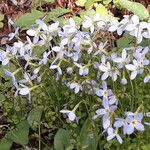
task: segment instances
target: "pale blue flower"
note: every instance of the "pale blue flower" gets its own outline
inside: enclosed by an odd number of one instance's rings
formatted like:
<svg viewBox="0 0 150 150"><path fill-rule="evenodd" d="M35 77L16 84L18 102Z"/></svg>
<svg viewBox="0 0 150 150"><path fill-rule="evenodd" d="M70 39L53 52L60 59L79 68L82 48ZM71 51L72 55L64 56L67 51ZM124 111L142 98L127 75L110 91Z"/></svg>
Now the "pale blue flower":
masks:
<svg viewBox="0 0 150 150"><path fill-rule="evenodd" d="M149 51L149 47L147 46L143 48L144 47L138 46L134 52L133 55L136 59L145 59L146 53L147 55Z"/></svg>
<svg viewBox="0 0 150 150"><path fill-rule="evenodd" d="M115 138L117 139L120 144L122 144L123 140L122 139L118 133L118 129L114 129L111 127L107 129L108 136L107 137L107 141L109 141Z"/></svg>
<svg viewBox="0 0 150 150"><path fill-rule="evenodd" d="M114 94L110 94L112 95L108 97L109 103L109 105L116 104L117 105L118 104L118 100L116 96Z"/></svg>
<svg viewBox="0 0 150 150"><path fill-rule="evenodd" d="M111 94L112 96L112 90L107 88L107 85L105 81L103 81L101 87L101 88L96 90L96 95L100 96L98 97L104 97L102 98L107 99Z"/></svg>
<svg viewBox="0 0 150 150"><path fill-rule="evenodd" d="M101 108L96 111L96 115L93 116L93 119L95 119L100 116L102 116L102 118L103 128L106 129L110 126L110 117L109 119L110 114L116 110L117 108L117 106L115 105L109 105L109 103L108 99L103 99L103 103L102 104L104 108Z"/></svg>
<svg viewBox="0 0 150 150"><path fill-rule="evenodd" d="M72 82L69 87L71 88L69 89L74 89L75 93L78 93L81 89L82 91L82 86L79 84L75 82Z"/></svg>
<svg viewBox="0 0 150 150"><path fill-rule="evenodd" d="M133 133L135 129L139 130L140 131L144 131L145 130L143 124L141 122L143 118L143 113L139 113L135 114L137 113L127 112L126 115L127 115L126 120L128 124L126 127L125 133L130 135L131 134Z"/></svg>
<svg viewBox="0 0 150 150"><path fill-rule="evenodd" d="M114 127L118 128L123 127L123 134L128 134L126 133L127 129L128 125L127 127L128 124L126 120L127 119L119 118L115 118L116 120L114 124Z"/></svg>

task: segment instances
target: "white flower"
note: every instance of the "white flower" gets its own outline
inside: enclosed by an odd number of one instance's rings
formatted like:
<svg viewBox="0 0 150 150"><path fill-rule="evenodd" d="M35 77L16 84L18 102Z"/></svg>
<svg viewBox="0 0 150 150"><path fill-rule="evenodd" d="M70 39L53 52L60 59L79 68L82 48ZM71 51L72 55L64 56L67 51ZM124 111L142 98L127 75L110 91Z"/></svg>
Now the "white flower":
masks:
<svg viewBox="0 0 150 150"><path fill-rule="evenodd" d="M105 46L106 48L107 41L104 43L101 42L98 47L98 50L93 54L96 55L101 54L104 49ZM101 56L104 57L104 55Z"/></svg>
<svg viewBox="0 0 150 150"><path fill-rule="evenodd" d="M122 57L117 57L112 60L117 63L118 63L118 67L119 69L124 67L124 66L130 62L130 56L127 55L127 52L124 48L122 51Z"/></svg>
<svg viewBox="0 0 150 150"><path fill-rule="evenodd" d="M0 60L2 63L2 65L7 65L9 62L9 57L8 53L2 50L0 50Z"/></svg>
<svg viewBox="0 0 150 150"><path fill-rule="evenodd" d="M117 19L116 18L112 18L114 19L111 19L110 24L108 30L108 31L113 32L117 30L119 26L119 23Z"/></svg>
<svg viewBox="0 0 150 150"><path fill-rule="evenodd" d="M68 67L67 70L67 72L70 76L73 72L73 68L72 67Z"/></svg>
<svg viewBox="0 0 150 150"><path fill-rule="evenodd" d="M51 24L51 25L48 26L48 32L53 35L57 34L55 35L57 35L59 30L60 30L59 26L59 22L57 20L56 22Z"/></svg>
<svg viewBox="0 0 150 150"><path fill-rule="evenodd" d="M82 66L82 65L75 62L74 63L78 68L79 66L79 74L83 76L87 75L89 72L89 68L86 66Z"/></svg>
<svg viewBox="0 0 150 150"><path fill-rule="evenodd" d="M57 65L52 65L51 64L50 69L56 69L58 73L58 75L62 75L62 71L60 67Z"/></svg>
<svg viewBox="0 0 150 150"><path fill-rule="evenodd" d="M144 65L148 65L149 63L149 61L147 60L142 59L138 60L135 60L134 58L133 63L134 64L128 64L124 67L127 67L125 68L131 71L131 74L130 79L132 80L136 78L137 74L142 74L144 70L143 69Z"/></svg>
<svg viewBox="0 0 150 150"><path fill-rule="evenodd" d="M14 43L14 47L17 49L21 56L24 56L26 52L26 48L24 43L20 41Z"/></svg>
<svg viewBox="0 0 150 150"><path fill-rule="evenodd" d="M61 109L60 113L66 114L68 117L70 121L76 121L78 124L78 120L74 112L69 110L64 110L66 109L62 110Z"/></svg>
<svg viewBox="0 0 150 150"><path fill-rule="evenodd" d="M144 79L144 83L149 83L150 81L150 75L147 75Z"/></svg>
<svg viewBox="0 0 150 150"><path fill-rule="evenodd" d="M24 95L26 95L30 93L30 92L28 87L25 87L21 89L20 90L19 94Z"/></svg>
<svg viewBox="0 0 150 150"><path fill-rule="evenodd" d="M25 32L30 36L33 36L33 41L34 43L38 43L40 36L41 32L39 28L34 28L36 29L30 29Z"/></svg>
<svg viewBox="0 0 150 150"><path fill-rule="evenodd" d="M110 76L114 82L115 81L117 80L117 76L119 75L119 71L115 68L111 67L110 63L108 62L107 61L106 65L101 64L99 67L99 71L100 69L103 73L104 72L102 76L101 75L101 80L105 80Z"/></svg>
<svg viewBox="0 0 150 150"><path fill-rule="evenodd" d="M138 46L136 50L133 54L133 56L137 59L145 59L146 53L147 55L149 51L149 47L147 46L143 48L144 47L139 46L139 48Z"/></svg>
<svg viewBox="0 0 150 150"><path fill-rule="evenodd" d="M125 29L130 32L129 33L129 34L135 36L137 39L137 43L141 43L143 38L142 31L143 33L143 29L147 28L148 24L145 22L141 22L139 21L139 17L135 15L134 14L131 18L132 23L127 25Z"/></svg>
<svg viewBox="0 0 150 150"><path fill-rule="evenodd" d="M36 77L37 79L37 74L33 74L32 77L29 73L25 72L23 75L24 77L25 78L21 80L18 82L22 84L29 83L31 86L32 84L32 79L33 81Z"/></svg>
<svg viewBox="0 0 150 150"><path fill-rule="evenodd" d="M51 51L47 52L45 51L43 54L43 58L39 61L39 65L45 64L44 65L47 63L48 59L48 57L51 53Z"/></svg>
<svg viewBox="0 0 150 150"><path fill-rule="evenodd" d="M124 85L128 84L127 83L127 80L124 76L121 80L121 84Z"/></svg>
<svg viewBox="0 0 150 150"><path fill-rule="evenodd" d="M35 69L34 68L33 73L34 75L38 74L40 70L40 67L39 67Z"/></svg>
<svg viewBox="0 0 150 150"><path fill-rule="evenodd" d="M48 30L48 27L45 22L41 19L38 19L35 21L38 26L38 29L41 30L41 29L44 30Z"/></svg>
<svg viewBox="0 0 150 150"><path fill-rule="evenodd" d="M150 22L147 26L147 30L142 33L143 37L144 37L148 39L150 39Z"/></svg>
<svg viewBox="0 0 150 150"><path fill-rule="evenodd" d="M91 33L95 32L94 31L94 27L95 29L94 23L100 20L99 15L97 14L95 14L93 18L87 17L89 16L83 16L85 17L85 21L83 23L83 27L86 28L90 28Z"/></svg>
<svg viewBox="0 0 150 150"><path fill-rule="evenodd" d="M52 63L52 65L58 60L63 58L65 53L65 50L64 52L63 47L56 46L53 48L53 52L54 51L57 53L55 58Z"/></svg>
<svg viewBox="0 0 150 150"><path fill-rule="evenodd" d="M20 83L19 85L23 87L21 88L19 88L19 94L24 96L27 95L28 95L29 101L31 100L31 91L30 93L31 89L28 89L30 88L25 85Z"/></svg>
<svg viewBox="0 0 150 150"><path fill-rule="evenodd" d="M9 36L9 41L13 39L15 36L19 35L19 27L16 28L14 33L9 33L8 38Z"/></svg>
<svg viewBox="0 0 150 150"><path fill-rule="evenodd" d="M67 34L72 34L76 32L77 32L78 27L77 26L74 20L72 19L74 18L70 18L69 21L69 25L66 25L62 28L66 31L64 32L67 32Z"/></svg>
<svg viewBox="0 0 150 150"><path fill-rule="evenodd" d="M40 36L40 40L38 42L39 45L42 46L50 46L50 41L51 41L53 37L50 35L41 34Z"/></svg>
<svg viewBox="0 0 150 150"><path fill-rule="evenodd" d="M55 46L51 49L56 52L57 52L61 51L61 47L59 46Z"/></svg>

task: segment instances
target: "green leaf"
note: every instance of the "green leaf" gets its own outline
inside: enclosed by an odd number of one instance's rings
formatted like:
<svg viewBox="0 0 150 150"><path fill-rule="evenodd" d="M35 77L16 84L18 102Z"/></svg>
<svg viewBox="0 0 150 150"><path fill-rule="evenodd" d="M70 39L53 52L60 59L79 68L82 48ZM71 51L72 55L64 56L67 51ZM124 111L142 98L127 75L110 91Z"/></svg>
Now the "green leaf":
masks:
<svg viewBox="0 0 150 150"><path fill-rule="evenodd" d="M27 121L28 120L24 120L18 124L16 128L17 129L14 129L7 134L7 138L11 140L16 143L23 145L26 145L28 142L29 126L29 125Z"/></svg>
<svg viewBox="0 0 150 150"><path fill-rule="evenodd" d="M63 129L59 129L54 138L54 148L57 150L72 150L70 148L71 146L69 132L67 130Z"/></svg>
<svg viewBox="0 0 150 150"><path fill-rule="evenodd" d="M8 67L6 64L6 66L2 66L1 64L0 69L0 77L4 78L5 79L10 79L5 75L4 70L6 69L7 71Z"/></svg>
<svg viewBox="0 0 150 150"><path fill-rule="evenodd" d="M84 150L97 150L98 142L98 140L97 129L93 123L94 122L90 119L87 119L84 124L81 130L79 137L79 142L81 145L81 149Z"/></svg>
<svg viewBox="0 0 150 150"><path fill-rule="evenodd" d="M77 6L79 6L84 7L87 0L78 0L75 2Z"/></svg>
<svg viewBox="0 0 150 150"><path fill-rule="evenodd" d="M124 34L124 36L118 39L116 43L117 43L117 47L119 48L130 47L130 46L134 46L135 41L136 42L135 38L134 38L127 34Z"/></svg>
<svg viewBox="0 0 150 150"><path fill-rule="evenodd" d="M104 17L108 15L107 9L101 4L99 4L98 6L97 4L96 11L98 14L99 12L100 17Z"/></svg>
<svg viewBox="0 0 150 150"><path fill-rule="evenodd" d="M150 144L146 144L148 145L143 145L142 148L142 150L150 150Z"/></svg>
<svg viewBox="0 0 150 150"><path fill-rule="evenodd" d="M5 20L4 19L4 15L2 14L0 14L0 28L3 28L3 24L4 25L1 21Z"/></svg>
<svg viewBox="0 0 150 150"><path fill-rule="evenodd" d="M83 20L79 17L75 16L72 17L76 23L81 23L82 21Z"/></svg>
<svg viewBox="0 0 150 150"><path fill-rule="evenodd" d="M113 0L103 0L103 4L107 5Z"/></svg>
<svg viewBox="0 0 150 150"><path fill-rule="evenodd" d="M40 55L41 57L41 55L45 50L46 52L47 47L46 49L46 46L35 46L33 49L33 54L39 57Z"/></svg>
<svg viewBox="0 0 150 150"><path fill-rule="evenodd" d="M4 19L4 15L0 13L0 21L3 21Z"/></svg>
<svg viewBox="0 0 150 150"><path fill-rule="evenodd" d="M47 3L52 3L56 1L54 0L34 0L33 3L33 7L34 5L37 9L38 6L41 6Z"/></svg>
<svg viewBox="0 0 150 150"><path fill-rule="evenodd" d="M33 109L29 112L28 117L27 119L30 126L33 130L36 130L37 126L40 122L43 109L41 107L37 107Z"/></svg>
<svg viewBox="0 0 150 150"><path fill-rule="evenodd" d="M54 9L51 11L47 13L45 21L48 22L57 18L67 13L70 13L71 11L67 9L59 7L55 9Z"/></svg>
<svg viewBox="0 0 150 150"><path fill-rule="evenodd" d="M85 8L88 9L92 7L95 1L96 0L87 0L87 2L85 4Z"/></svg>
<svg viewBox="0 0 150 150"><path fill-rule="evenodd" d="M3 28L4 25L1 21L0 24L0 28Z"/></svg>
<svg viewBox="0 0 150 150"><path fill-rule="evenodd" d="M139 16L140 19L143 20L149 18L150 15L149 14L148 10L141 4L137 2L133 2L126 0L116 0L116 4L118 4L123 8L127 9L132 12L136 15Z"/></svg>
<svg viewBox="0 0 150 150"><path fill-rule="evenodd" d="M45 0L45 2L50 3L52 3L56 1L54 0Z"/></svg>
<svg viewBox="0 0 150 150"><path fill-rule="evenodd" d="M10 150L11 147L13 142L12 141L7 139L8 138L3 137L5 138L1 139L0 144L0 149L3 150Z"/></svg>
<svg viewBox="0 0 150 150"><path fill-rule="evenodd" d="M66 20L63 18L56 18L51 20L55 21L53 22L58 21L59 22L59 26L63 27L64 25L68 24L68 20Z"/></svg>
<svg viewBox="0 0 150 150"><path fill-rule="evenodd" d="M89 10L88 10L80 13L80 16L84 21L85 17L86 16L90 16L88 17L94 16L95 12L95 10L93 9Z"/></svg>
<svg viewBox="0 0 150 150"><path fill-rule="evenodd" d="M26 13L22 16L16 20L15 24L21 27L25 27L27 29L32 25L35 23L36 19L42 18L42 17L46 14L42 12L34 9L30 12L32 13Z"/></svg>
<svg viewBox="0 0 150 150"><path fill-rule="evenodd" d="M128 47L130 42L130 40L128 38L124 37L123 37L117 40L117 47L120 48Z"/></svg>

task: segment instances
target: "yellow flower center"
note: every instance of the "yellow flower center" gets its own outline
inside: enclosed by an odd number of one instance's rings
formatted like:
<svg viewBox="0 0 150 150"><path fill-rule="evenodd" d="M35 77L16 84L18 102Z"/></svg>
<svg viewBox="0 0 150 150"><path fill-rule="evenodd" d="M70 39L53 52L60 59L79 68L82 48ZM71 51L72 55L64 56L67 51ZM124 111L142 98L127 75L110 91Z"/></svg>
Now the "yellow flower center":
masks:
<svg viewBox="0 0 150 150"><path fill-rule="evenodd" d="M138 125L137 124L137 120L133 119L135 120L132 120L131 124L134 126Z"/></svg>
<svg viewBox="0 0 150 150"><path fill-rule="evenodd" d="M103 92L103 95L107 95L107 90L103 90L102 94Z"/></svg>

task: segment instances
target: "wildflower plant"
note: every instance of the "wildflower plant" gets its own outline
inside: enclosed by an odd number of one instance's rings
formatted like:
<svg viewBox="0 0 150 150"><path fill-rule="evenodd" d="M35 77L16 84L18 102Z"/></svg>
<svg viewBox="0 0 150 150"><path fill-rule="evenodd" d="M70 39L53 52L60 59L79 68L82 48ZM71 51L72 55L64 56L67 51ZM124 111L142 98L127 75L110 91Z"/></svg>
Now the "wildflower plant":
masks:
<svg viewBox="0 0 150 150"><path fill-rule="evenodd" d="M96 107L92 107L89 103L90 110L95 111L95 115L90 111L88 117L93 118L93 122L99 118L102 118L101 132L107 136L107 142L113 139L117 139L122 144L124 139L125 141L126 135L130 135L138 131L142 132L146 129L143 120L147 117L143 114L148 113L150 108L147 108L145 101L149 103L149 98L139 97L141 93L136 89L143 87L144 95L148 95L150 91L149 83L150 81L150 49L149 42L150 38L149 33L149 29L150 23L140 21L139 17L135 15L129 16L125 16L120 22L114 17L105 17L101 18L98 14L96 14L90 18L86 16L82 23L76 23L72 18L68 20L68 24L60 27L59 22L52 23L51 25L47 24L42 20L37 20L35 26L31 29L27 30L26 40L20 39L13 44L13 46L8 46L6 50L0 50L0 60L5 67L6 65L5 74L12 79L12 83L15 89L14 94L15 97L24 97L28 98L31 104L37 89L40 89L43 93L49 80L55 80L65 86L74 91L75 95L80 95L84 100L83 94L90 96L92 95ZM115 45L115 41L111 41L105 36L102 39L100 33L104 33L102 32L114 35L132 37L129 47L124 47L120 48L110 49L111 45ZM83 101L77 100L77 104L74 100L76 108L68 108L61 106L60 115L62 113L67 115L70 121L74 121L80 124L80 117L77 115L79 110L80 105L84 107L83 103L85 103L85 107L87 107L86 100ZM17 33L18 37L18 28L15 33L10 35L11 40ZM11 65L15 66L12 68L9 66ZM99 107L96 111L97 105Z"/></svg>

